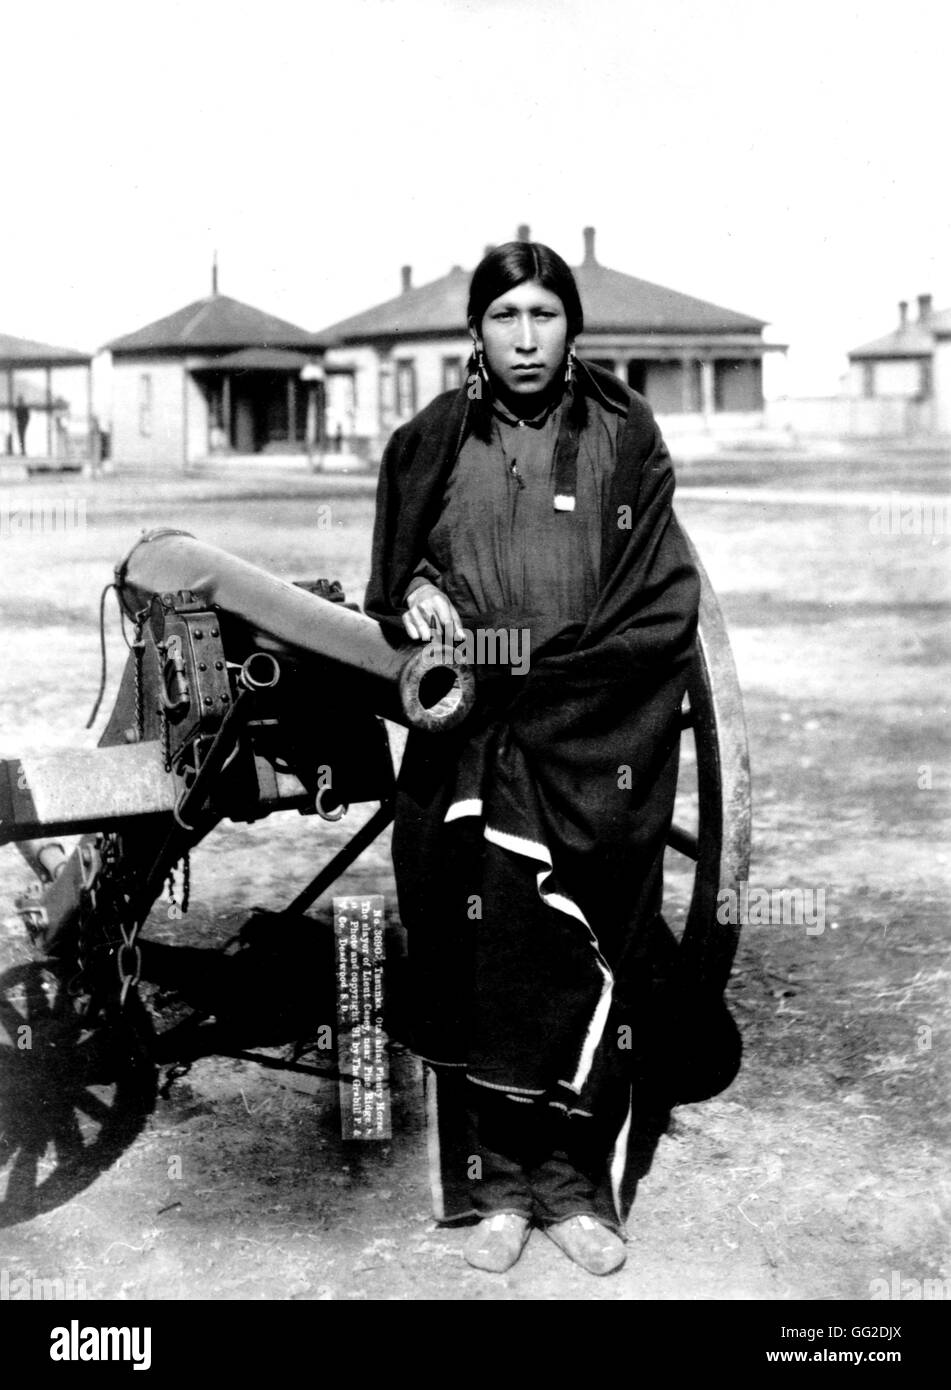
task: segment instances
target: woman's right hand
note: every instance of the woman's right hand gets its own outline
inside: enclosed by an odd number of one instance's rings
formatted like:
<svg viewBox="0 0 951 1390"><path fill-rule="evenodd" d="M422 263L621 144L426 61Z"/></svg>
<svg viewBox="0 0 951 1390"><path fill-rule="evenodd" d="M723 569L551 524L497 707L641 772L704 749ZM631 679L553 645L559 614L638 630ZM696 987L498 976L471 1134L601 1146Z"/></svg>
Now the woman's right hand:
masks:
<svg viewBox="0 0 951 1390"><path fill-rule="evenodd" d="M434 634L441 640L448 638L451 642L461 639L464 635L461 619L454 606L440 589L431 583L425 583L415 588L409 597L407 610L402 616L404 628L410 637L422 641L429 640Z"/></svg>

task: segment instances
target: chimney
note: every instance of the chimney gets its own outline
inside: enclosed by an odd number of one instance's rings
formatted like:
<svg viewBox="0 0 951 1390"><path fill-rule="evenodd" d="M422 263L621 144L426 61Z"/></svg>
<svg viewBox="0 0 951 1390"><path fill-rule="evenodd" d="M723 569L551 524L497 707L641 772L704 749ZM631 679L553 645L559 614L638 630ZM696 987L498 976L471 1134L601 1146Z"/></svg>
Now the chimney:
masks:
<svg viewBox="0 0 951 1390"><path fill-rule="evenodd" d="M523 242L527 242L531 240L530 227L526 224L520 224L517 229L517 239Z"/></svg>
<svg viewBox="0 0 951 1390"><path fill-rule="evenodd" d="M908 302L903 300L898 303L899 313L899 327L902 331L907 325L907 320Z"/></svg>
<svg viewBox="0 0 951 1390"><path fill-rule="evenodd" d="M412 287L412 267L408 265L401 266L401 289L402 293L408 292Z"/></svg>
<svg viewBox="0 0 951 1390"><path fill-rule="evenodd" d="M584 247L584 265L593 265L597 264L595 252L595 228L590 226L583 229Z"/></svg>
<svg viewBox="0 0 951 1390"><path fill-rule="evenodd" d="M218 270L217 251L213 251L212 272L212 296L218 296Z"/></svg>
<svg viewBox="0 0 951 1390"><path fill-rule="evenodd" d="M918 297L918 321L923 324L928 322L931 318L932 306L932 294L920 294Z"/></svg>

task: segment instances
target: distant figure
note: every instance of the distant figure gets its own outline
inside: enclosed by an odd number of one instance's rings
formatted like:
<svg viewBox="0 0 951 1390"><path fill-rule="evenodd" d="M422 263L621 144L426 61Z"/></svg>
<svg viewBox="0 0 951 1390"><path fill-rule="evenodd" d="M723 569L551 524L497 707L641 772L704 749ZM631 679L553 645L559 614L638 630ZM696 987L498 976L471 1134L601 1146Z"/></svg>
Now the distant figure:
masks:
<svg viewBox="0 0 951 1390"><path fill-rule="evenodd" d="M26 457L26 435L30 414L30 410L21 393L16 398L15 411L15 417L21 455Z"/></svg>
<svg viewBox="0 0 951 1390"><path fill-rule="evenodd" d="M334 440L334 451L339 454L342 452L343 442L343 431L342 426L339 422L336 428Z"/></svg>

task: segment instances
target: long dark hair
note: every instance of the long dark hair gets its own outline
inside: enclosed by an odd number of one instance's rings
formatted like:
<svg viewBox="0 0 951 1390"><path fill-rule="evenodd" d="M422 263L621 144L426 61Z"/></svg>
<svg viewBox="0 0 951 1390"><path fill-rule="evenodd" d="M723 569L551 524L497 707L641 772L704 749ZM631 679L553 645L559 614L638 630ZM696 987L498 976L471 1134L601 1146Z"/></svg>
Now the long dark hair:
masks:
<svg viewBox="0 0 951 1390"><path fill-rule="evenodd" d="M579 293L570 266L553 250L544 244L527 241L512 241L490 250L474 271L470 285L467 313L468 321L479 331L488 306L506 292L525 282L535 281L559 297L565 309L569 343L583 332L583 312Z"/></svg>
<svg viewBox="0 0 951 1390"><path fill-rule="evenodd" d="M468 325L481 335L481 324L487 309L497 298L521 284L534 281L558 296L565 310L568 342L572 343L583 330L583 308L571 267L553 249L542 243L518 240L508 242L489 251L474 271L470 284L467 312ZM484 398L472 400L469 412L469 426L478 437L488 440L491 434L491 403ZM583 393L576 391L570 408L579 425L583 424L586 412ZM477 370L474 352L467 367L468 379Z"/></svg>

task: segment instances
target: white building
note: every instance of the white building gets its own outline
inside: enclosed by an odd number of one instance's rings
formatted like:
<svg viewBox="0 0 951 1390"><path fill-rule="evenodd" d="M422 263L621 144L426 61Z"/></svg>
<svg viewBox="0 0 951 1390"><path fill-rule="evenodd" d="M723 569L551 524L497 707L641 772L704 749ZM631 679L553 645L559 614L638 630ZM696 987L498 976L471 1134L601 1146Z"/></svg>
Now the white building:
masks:
<svg viewBox="0 0 951 1390"><path fill-rule="evenodd" d="M941 435L951 433L951 309L933 311L931 294L919 294L917 317L909 321L907 301L900 301L898 326L886 335L849 352L848 392L853 411L868 417L868 433L902 435Z"/></svg>
<svg viewBox="0 0 951 1390"><path fill-rule="evenodd" d="M112 453L118 467L186 466L209 457L248 454L301 453L320 440L322 425L320 348L307 330L217 292L216 275L211 295L106 345L112 357Z"/></svg>

